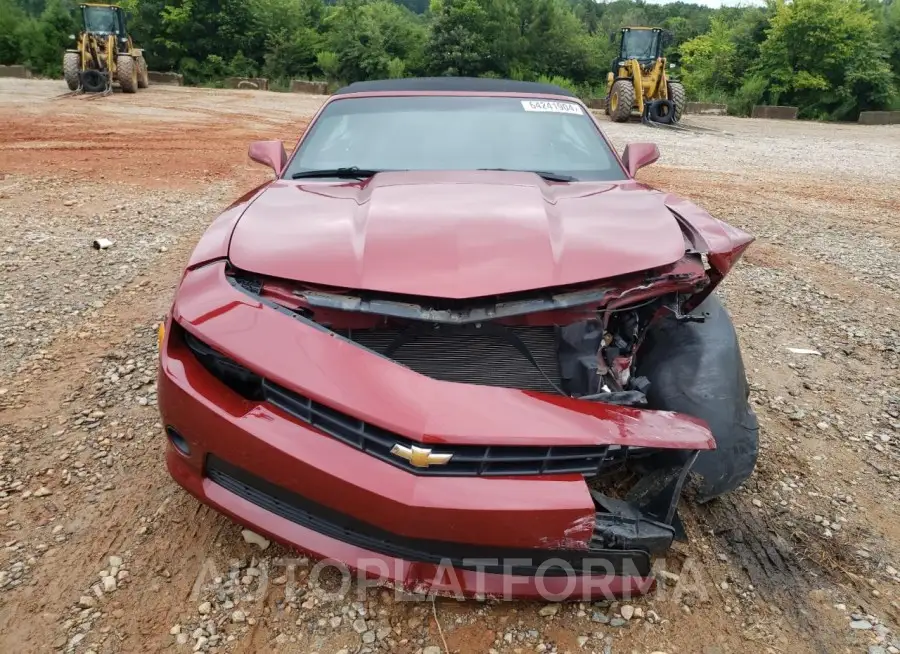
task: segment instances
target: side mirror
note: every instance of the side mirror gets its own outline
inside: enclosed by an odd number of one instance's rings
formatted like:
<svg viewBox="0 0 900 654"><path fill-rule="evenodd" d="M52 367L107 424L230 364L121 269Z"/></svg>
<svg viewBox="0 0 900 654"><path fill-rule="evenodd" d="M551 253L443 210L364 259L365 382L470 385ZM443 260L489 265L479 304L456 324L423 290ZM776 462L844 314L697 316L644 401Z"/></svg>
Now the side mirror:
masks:
<svg viewBox="0 0 900 654"><path fill-rule="evenodd" d="M658 160L660 154L656 144L647 142L628 143L623 152L622 159L629 175L633 177L640 168L651 164Z"/></svg>
<svg viewBox="0 0 900 654"><path fill-rule="evenodd" d="M286 163L286 154L282 142L277 140L272 140L268 141L257 141L250 143L248 155L252 160L270 167L274 170L276 176L280 174Z"/></svg>

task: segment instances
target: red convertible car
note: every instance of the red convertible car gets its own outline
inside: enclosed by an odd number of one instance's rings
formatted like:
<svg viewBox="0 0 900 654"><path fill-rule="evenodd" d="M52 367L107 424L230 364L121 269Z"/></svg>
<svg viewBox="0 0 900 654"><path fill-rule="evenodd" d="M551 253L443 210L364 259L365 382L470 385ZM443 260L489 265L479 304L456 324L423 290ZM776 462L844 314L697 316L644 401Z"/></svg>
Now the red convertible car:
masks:
<svg viewBox="0 0 900 654"><path fill-rule="evenodd" d="M249 157L274 169L275 178L237 200L212 223L193 251L160 334L159 407L167 436L166 464L173 478L195 497L256 532L395 587L468 596L585 598L645 592L652 587L651 560L684 535L676 509L683 490L702 503L737 487L755 469L758 435L735 329L714 291L754 238L683 199L635 182L634 173L660 156L655 144L630 143L619 156L584 103L556 86L491 79L426 78L352 83L327 99L289 157L279 141L251 143Z"/></svg>

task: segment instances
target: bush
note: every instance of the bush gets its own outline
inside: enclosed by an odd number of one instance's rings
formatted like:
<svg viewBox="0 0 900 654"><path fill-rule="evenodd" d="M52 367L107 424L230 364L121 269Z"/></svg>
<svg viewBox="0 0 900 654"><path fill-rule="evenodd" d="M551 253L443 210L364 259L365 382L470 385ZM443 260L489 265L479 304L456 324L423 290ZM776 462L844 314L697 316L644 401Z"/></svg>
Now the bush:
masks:
<svg viewBox="0 0 900 654"><path fill-rule="evenodd" d="M555 76L541 75L535 80L539 83L553 85L569 91L576 95L580 95L581 89L572 80L559 76Z"/></svg>
<svg viewBox="0 0 900 654"><path fill-rule="evenodd" d="M317 53L316 57L317 65L328 81L336 81L339 79L340 67L340 61L337 55L333 52L327 51Z"/></svg>
<svg viewBox="0 0 900 654"><path fill-rule="evenodd" d="M388 64L388 77L392 79L397 79L405 77L405 64L402 59L395 57L390 60Z"/></svg>

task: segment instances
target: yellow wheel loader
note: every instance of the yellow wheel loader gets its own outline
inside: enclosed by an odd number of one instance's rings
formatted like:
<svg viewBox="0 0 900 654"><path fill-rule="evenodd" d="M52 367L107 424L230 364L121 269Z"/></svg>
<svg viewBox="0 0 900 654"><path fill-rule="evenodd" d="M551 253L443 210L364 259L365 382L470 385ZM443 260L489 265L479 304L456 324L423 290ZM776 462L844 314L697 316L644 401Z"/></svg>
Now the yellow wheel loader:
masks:
<svg viewBox="0 0 900 654"><path fill-rule="evenodd" d="M614 122L626 122L635 112L642 120L663 124L677 123L683 114L685 102L685 93L683 85L667 76L667 59L662 55L664 47L671 41L671 34L659 28L641 27L623 27L620 32L619 55L613 62L607 77L607 94L606 113Z"/></svg>
<svg viewBox="0 0 900 654"><path fill-rule="evenodd" d="M109 94L115 81L125 93L134 93L140 88L146 88L149 84L148 69L141 49L135 47L125 25L125 12L118 5L100 4L81 4L81 9L84 28L77 37L77 48L65 51L63 62L64 77L70 91Z"/></svg>

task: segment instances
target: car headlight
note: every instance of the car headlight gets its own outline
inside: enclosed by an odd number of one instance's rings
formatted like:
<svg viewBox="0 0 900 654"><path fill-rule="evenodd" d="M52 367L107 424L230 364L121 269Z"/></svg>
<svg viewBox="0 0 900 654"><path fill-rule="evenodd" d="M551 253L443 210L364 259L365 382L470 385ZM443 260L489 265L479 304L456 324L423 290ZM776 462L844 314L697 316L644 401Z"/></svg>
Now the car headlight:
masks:
<svg viewBox="0 0 900 654"><path fill-rule="evenodd" d="M261 401L264 397L261 377L219 352L207 345L185 330L182 329L185 343L199 361L210 373L244 398L250 400Z"/></svg>

